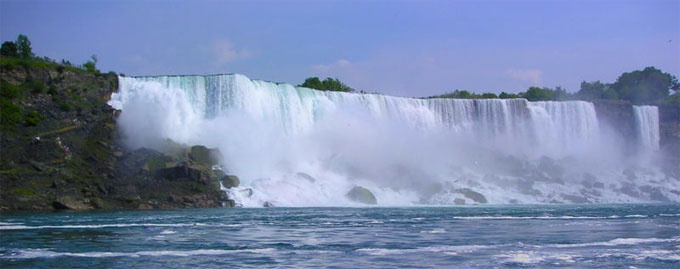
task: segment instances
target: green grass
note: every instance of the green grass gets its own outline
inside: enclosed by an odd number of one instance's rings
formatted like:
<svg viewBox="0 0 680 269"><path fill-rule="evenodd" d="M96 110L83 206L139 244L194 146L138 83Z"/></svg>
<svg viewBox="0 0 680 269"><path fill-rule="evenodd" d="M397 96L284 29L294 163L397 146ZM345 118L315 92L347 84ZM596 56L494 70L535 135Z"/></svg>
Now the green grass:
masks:
<svg viewBox="0 0 680 269"><path fill-rule="evenodd" d="M33 196L37 194L34 190L32 190L24 188L15 188L10 191L12 194L29 196Z"/></svg>

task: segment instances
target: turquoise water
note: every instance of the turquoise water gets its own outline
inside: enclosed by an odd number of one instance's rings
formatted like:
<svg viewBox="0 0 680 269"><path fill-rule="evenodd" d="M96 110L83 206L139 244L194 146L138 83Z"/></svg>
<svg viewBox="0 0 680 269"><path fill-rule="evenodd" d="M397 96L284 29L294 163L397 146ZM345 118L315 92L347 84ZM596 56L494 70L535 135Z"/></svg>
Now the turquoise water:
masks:
<svg viewBox="0 0 680 269"><path fill-rule="evenodd" d="M425 268L563 267L570 268L596 267L680 268L680 204L660 205L594 205L459 207L391 208L312 208L206 209L159 211L62 213L42 214L0 214L0 268L259 268L263 267L294 268L324 267L335 268Z"/></svg>

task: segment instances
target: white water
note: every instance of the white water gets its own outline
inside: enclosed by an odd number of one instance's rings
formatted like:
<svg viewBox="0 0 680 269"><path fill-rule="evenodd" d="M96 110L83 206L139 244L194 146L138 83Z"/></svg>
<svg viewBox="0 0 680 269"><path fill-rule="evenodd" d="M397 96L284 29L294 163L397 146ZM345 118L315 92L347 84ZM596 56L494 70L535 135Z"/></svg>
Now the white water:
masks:
<svg viewBox="0 0 680 269"><path fill-rule="evenodd" d="M641 150L648 151L654 151L659 149L660 136L659 129L659 118L658 107L654 106L633 106L637 136L640 142Z"/></svg>
<svg viewBox="0 0 680 269"><path fill-rule="evenodd" d="M114 94L110 103L114 108L122 110L119 121L126 142L131 148L158 147L165 137L187 145L199 144L219 148L224 155L224 168L241 178L242 186L229 190L230 196L245 206L262 206L265 201L278 206L323 206L356 205L344 196L355 185L366 187L374 193L380 205L451 204L456 197L470 203L475 201L456 190L467 187L484 195L490 203L521 203L574 202L568 196L579 196L590 202L635 202L652 200L650 189L657 190L667 199L678 201L680 196L670 192L679 182L658 182L660 176L648 169L635 175L635 182L625 185L621 170L632 164L624 162L623 145L619 145L609 132L600 126L593 104L581 101L559 102L529 102L523 99L502 100L414 99L371 94L325 92L250 79L241 75L206 76L120 77L120 91ZM644 119L635 121L641 137L658 137L658 113L644 112ZM314 177L312 182L298 172ZM593 192L592 183L599 183Z"/></svg>

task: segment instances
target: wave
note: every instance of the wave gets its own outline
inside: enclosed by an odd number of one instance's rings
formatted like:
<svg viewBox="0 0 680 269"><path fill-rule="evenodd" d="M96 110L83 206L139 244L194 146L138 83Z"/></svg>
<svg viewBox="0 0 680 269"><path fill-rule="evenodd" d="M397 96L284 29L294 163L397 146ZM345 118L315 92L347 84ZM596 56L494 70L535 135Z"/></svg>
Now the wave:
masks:
<svg viewBox="0 0 680 269"><path fill-rule="evenodd" d="M147 256L156 257L164 256L187 257L191 256L212 255L216 256L221 255L226 255L240 253L268 253L276 250L272 248L264 248L260 249L245 249L233 250L211 249L183 250L166 250L148 251L126 252L58 252L42 249L33 249L19 250L11 253L5 256L0 256L0 258L23 259L47 258L68 257L102 258L119 257L130 257L135 258Z"/></svg>
<svg viewBox="0 0 680 269"><path fill-rule="evenodd" d="M452 217L453 219L468 220L502 220L525 219L550 220L575 220L586 219L584 220L593 219L611 219L634 218L647 218L650 216L644 215L626 215L624 216L612 215L610 216L460 216Z"/></svg>
<svg viewBox="0 0 680 269"><path fill-rule="evenodd" d="M237 224L217 224L195 223L168 223L164 224L154 223L129 223L127 224L109 224L87 225L55 225L33 226L29 226L20 224L0 225L0 230L22 230L45 229L87 229L110 228L117 228L140 227L201 227L199 226L208 227L239 227L243 225Z"/></svg>

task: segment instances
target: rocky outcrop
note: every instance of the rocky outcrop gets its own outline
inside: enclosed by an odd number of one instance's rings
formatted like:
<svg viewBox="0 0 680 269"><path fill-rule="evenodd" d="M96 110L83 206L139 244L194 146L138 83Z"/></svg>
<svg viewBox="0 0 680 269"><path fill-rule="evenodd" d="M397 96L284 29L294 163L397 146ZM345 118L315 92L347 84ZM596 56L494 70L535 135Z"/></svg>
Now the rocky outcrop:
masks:
<svg viewBox="0 0 680 269"><path fill-rule="evenodd" d="M220 180L222 183L223 187L228 188L232 188L237 187L240 185L240 181L238 177L234 175L226 175Z"/></svg>
<svg viewBox="0 0 680 269"><path fill-rule="evenodd" d="M117 112L107 105L110 96L117 88L117 76L113 74L90 73L76 68L52 65L42 66L0 61L0 99L1 103L0 120L0 211L39 211L62 210L180 208L195 207L220 207L227 201L226 194L220 190L219 179L225 175L219 168L219 151L202 146L188 147L166 140L166 149L162 151L143 149L132 151L126 150L119 142L116 122Z"/></svg>
<svg viewBox="0 0 680 269"><path fill-rule="evenodd" d="M461 194L467 198L470 199L476 203L484 204L488 202L485 196L480 193L467 188L461 188L454 191Z"/></svg>
<svg viewBox="0 0 680 269"><path fill-rule="evenodd" d="M377 204L377 200L376 198L371 191L363 187L359 186L354 186L346 195L346 197L353 201L365 204Z"/></svg>
<svg viewBox="0 0 680 269"><path fill-rule="evenodd" d="M664 161L662 165L664 166L666 172L676 178L680 179L680 153L680 106L677 105L673 106L668 105L659 107L660 127L660 148L664 156Z"/></svg>
<svg viewBox="0 0 680 269"><path fill-rule="evenodd" d="M4 61L0 63L1 120L0 129L0 210L38 210L107 208L105 201L115 177L116 156L112 153L120 149L115 140L116 123L113 110L105 103L117 86L117 77L113 74L94 74L72 68L61 68L34 66L27 64L13 64Z"/></svg>

